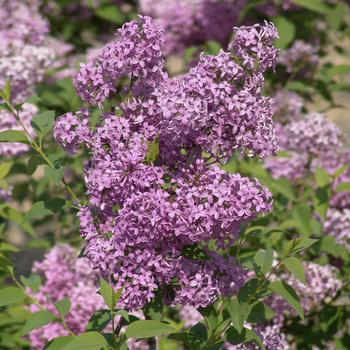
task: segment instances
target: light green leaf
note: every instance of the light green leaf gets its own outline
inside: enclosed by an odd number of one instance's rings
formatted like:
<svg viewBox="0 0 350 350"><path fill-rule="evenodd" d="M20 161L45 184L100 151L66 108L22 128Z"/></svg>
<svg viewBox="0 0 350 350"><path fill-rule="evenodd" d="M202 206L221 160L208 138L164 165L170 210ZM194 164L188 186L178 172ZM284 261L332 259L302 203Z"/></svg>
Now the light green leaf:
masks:
<svg viewBox="0 0 350 350"><path fill-rule="evenodd" d="M36 95L34 95L30 96L28 99L27 98L25 102L29 103L36 104L42 101L42 99Z"/></svg>
<svg viewBox="0 0 350 350"><path fill-rule="evenodd" d="M41 137L43 137L50 131L53 126L53 125L55 118L55 112L53 111L46 111L39 114L33 118L31 123L34 129L36 129L39 133Z"/></svg>
<svg viewBox="0 0 350 350"><path fill-rule="evenodd" d="M4 96L7 101L10 101L11 99L11 91L12 91L11 87L11 83L9 79L6 82L3 92Z"/></svg>
<svg viewBox="0 0 350 350"><path fill-rule="evenodd" d="M29 143L28 139L26 135L23 131L15 130L8 130L0 132L0 142L16 142L28 144Z"/></svg>
<svg viewBox="0 0 350 350"><path fill-rule="evenodd" d="M159 153L159 141L157 138L153 141L152 142L148 142L148 151L145 159L146 163L152 163L152 164L158 159Z"/></svg>
<svg viewBox="0 0 350 350"><path fill-rule="evenodd" d="M230 299L228 306L228 310L230 314L233 327L234 327L240 334L243 328L244 322L247 319L250 312L253 306L254 305L250 305L247 303L240 303L236 297Z"/></svg>
<svg viewBox="0 0 350 350"><path fill-rule="evenodd" d="M69 313L71 305L71 301L67 298L63 298L63 299L55 303L55 307L57 310L62 316L66 316Z"/></svg>
<svg viewBox="0 0 350 350"><path fill-rule="evenodd" d="M292 0L293 3L300 6L312 11L322 14L326 14L330 11L330 7L324 4L325 3L321 0Z"/></svg>
<svg viewBox="0 0 350 350"><path fill-rule="evenodd" d="M317 242L319 241L316 239L301 238L288 242L287 249L285 250L289 251L289 249L291 254L295 254L300 252L308 248ZM293 245L293 249L292 247Z"/></svg>
<svg viewBox="0 0 350 350"><path fill-rule="evenodd" d="M335 190L337 193L340 192L347 191L345 192L350 192L350 182L344 182L337 185Z"/></svg>
<svg viewBox="0 0 350 350"><path fill-rule="evenodd" d="M288 257L283 260L283 261L285 265L291 273L303 283L306 284L305 274L303 266L299 259L298 259L295 257Z"/></svg>
<svg viewBox="0 0 350 350"><path fill-rule="evenodd" d="M332 180L331 178L325 169L321 168L317 168L316 171L315 176L316 184L320 187L326 186L326 185L330 184Z"/></svg>
<svg viewBox="0 0 350 350"><path fill-rule="evenodd" d="M139 320L132 323L128 326L125 334L129 338L135 338L137 339L154 337L170 333L175 331L175 329L167 324L159 321L151 320Z"/></svg>
<svg viewBox="0 0 350 350"><path fill-rule="evenodd" d="M101 350L101 348L108 347L108 344L105 338L100 334L96 332L87 332L79 335L73 338L69 343L64 346L61 350Z"/></svg>
<svg viewBox="0 0 350 350"><path fill-rule="evenodd" d="M219 52L221 48L221 44L215 41L207 41L205 44L206 48L207 48L206 52L211 55L217 55Z"/></svg>
<svg viewBox="0 0 350 350"><path fill-rule="evenodd" d="M273 250L271 249L269 249L265 251L261 250L259 251L255 254L254 259L261 273L264 274L268 272L271 268L273 263Z"/></svg>
<svg viewBox="0 0 350 350"><path fill-rule="evenodd" d="M38 292L41 284L41 279L39 275L35 274L34 274L27 278L23 276L20 276L22 283L27 287L31 289L32 289L33 292Z"/></svg>
<svg viewBox="0 0 350 350"><path fill-rule="evenodd" d="M299 298L293 288L286 283L287 282L278 281L274 281L269 285L269 289L274 292L278 294L284 298L297 312L299 316L303 319L304 319L304 313L302 308L300 302Z"/></svg>
<svg viewBox="0 0 350 350"><path fill-rule="evenodd" d="M74 338L73 336L61 336L63 337L58 337L49 342L49 343L45 348L45 350L60 350Z"/></svg>
<svg viewBox="0 0 350 350"><path fill-rule="evenodd" d="M115 308L116 304L115 297L115 293L111 285L108 283L102 278L100 280L100 292L104 300L108 307L112 310Z"/></svg>
<svg viewBox="0 0 350 350"><path fill-rule="evenodd" d="M303 235L310 236L313 232L312 233L312 228L310 224L311 220L311 212L310 207L306 204L299 204L293 208L292 215L293 218L298 226L298 227L300 231Z"/></svg>
<svg viewBox="0 0 350 350"><path fill-rule="evenodd" d="M105 20L112 22L116 24L123 23L124 19L124 17L122 13L118 7L114 5L107 5L96 9L95 14L99 17Z"/></svg>
<svg viewBox="0 0 350 350"><path fill-rule="evenodd" d="M45 167L44 173L46 178L58 185L63 178L63 172L64 172L63 168L59 169L54 169L50 167Z"/></svg>
<svg viewBox="0 0 350 350"><path fill-rule="evenodd" d="M27 334L33 330L37 328L39 328L45 325L50 323L56 319L56 316L50 312L46 310L42 310L35 313L30 314L25 325L24 326L23 331L23 335Z"/></svg>
<svg viewBox="0 0 350 350"><path fill-rule="evenodd" d="M277 28L279 34L279 38L276 43L276 47L283 49L287 47L293 40L295 36L296 29L294 23L289 20L286 17L278 16L272 19Z"/></svg>
<svg viewBox="0 0 350 350"><path fill-rule="evenodd" d="M66 203L67 202L63 199L59 198L49 200L45 201L40 201L35 203L27 214L25 215L24 220L40 219L53 214L59 211L63 208Z"/></svg>
<svg viewBox="0 0 350 350"><path fill-rule="evenodd" d="M13 164L13 162L11 161L2 161L0 165L0 179L4 179L10 172L12 168Z"/></svg>
<svg viewBox="0 0 350 350"><path fill-rule="evenodd" d="M0 290L0 307L2 307L8 305L22 303L23 301L26 297L24 293L23 293L21 289L14 287L8 287Z"/></svg>

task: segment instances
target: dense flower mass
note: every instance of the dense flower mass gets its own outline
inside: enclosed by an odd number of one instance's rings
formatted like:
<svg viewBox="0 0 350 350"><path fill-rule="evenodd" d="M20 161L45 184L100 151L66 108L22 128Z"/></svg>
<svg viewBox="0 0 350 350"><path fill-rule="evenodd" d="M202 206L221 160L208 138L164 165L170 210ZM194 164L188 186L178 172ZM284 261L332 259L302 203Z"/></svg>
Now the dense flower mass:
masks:
<svg viewBox="0 0 350 350"><path fill-rule="evenodd" d="M174 0L140 0L140 12L159 20L166 30L165 35L165 44L163 50L164 55L183 52L186 47L202 44L209 40L213 40L217 41L223 45L226 45L232 33L232 27L237 24L239 14L247 0L182 0L178 1Z"/></svg>
<svg viewBox="0 0 350 350"><path fill-rule="evenodd" d="M29 97L34 94L36 85L44 80L45 74L48 68L55 68L54 62L58 57L66 52L67 46L59 41L49 37L49 27L48 22L40 15L39 8L42 2L38 0L1 0L0 15L0 89L3 89L8 81L11 83L11 98L13 103L22 104ZM5 111L1 111L0 126L0 130L14 130L21 129L17 122L12 114ZM27 150L27 145L17 144L13 144L1 145L0 154L7 156L15 156ZM24 124L31 132L30 122L32 118L37 112L36 106L25 104L21 116Z"/></svg>
<svg viewBox="0 0 350 350"><path fill-rule="evenodd" d="M283 52L280 56L279 63L285 66L288 73L294 73L302 71L303 73L307 73L306 67L310 68L314 68L318 64L319 60L318 51L318 47L315 46L309 43L307 43L301 40L297 40L291 47Z"/></svg>
<svg viewBox="0 0 350 350"><path fill-rule="evenodd" d="M293 121L284 125L277 125L276 130L279 137L281 150L286 151L287 155L284 157L270 159L266 162L266 166L276 178L283 176L293 181L299 180L310 171L321 165L327 163L330 168L334 162L329 155L332 154L332 159L339 153L339 149L343 144L341 131L332 121L328 120L325 116L318 113L309 113L302 119Z"/></svg>
<svg viewBox="0 0 350 350"><path fill-rule="evenodd" d="M60 315L53 304L65 298L69 298L71 302L71 306L69 314L65 316L66 326L73 332L78 334L84 331L89 320L96 310L103 309L105 305L101 296L97 294L97 288L94 280L96 276L89 266L87 260L84 258L77 259L77 252L71 247L67 245L60 245L55 247L45 256L43 261L34 263L33 272L40 275L43 281L42 285L37 293L30 292L45 308L53 313L58 317ZM69 335L68 330L61 323L53 322L43 327L35 330L30 333L29 338L32 346L37 350L43 349L48 342L55 337ZM30 304L30 312L36 312L40 310L36 304Z"/></svg>
<svg viewBox="0 0 350 350"><path fill-rule="evenodd" d="M273 98L275 102L274 107L274 114L275 118L279 123L284 124L297 120L301 119L302 115L302 110L304 106L303 100L297 93L286 90L279 90L274 96Z"/></svg>
<svg viewBox="0 0 350 350"><path fill-rule="evenodd" d="M350 209L336 210L338 209L329 209L327 215L327 219L324 225L325 233L330 235L334 237L336 242L350 250Z"/></svg>
<svg viewBox="0 0 350 350"><path fill-rule="evenodd" d="M118 32L117 41L107 45L97 59L83 66L75 81L76 88L82 98L101 107L104 100L120 95L116 87L121 79L130 79L130 90L116 113L102 113L100 122L95 128L89 128L89 111L85 110L64 115L55 122L55 139L73 153L84 145L92 155L85 169L85 180L90 203L80 208L81 232L86 241L85 253L91 264L103 276L114 281L116 288L124 287L121 302L127 309L137 309L148 303L159 289L163 289L165 300L171 304L205 306L215 301L218 296L236 293L245 282L247 273L243 267L238 266L233 258L224 257L208 249L208 242L213 241L222 248L227 247L239 237L240 226L271 210L272 200L270 192L257 181L234 174L228 174L212 164L230 158L236 150L261 157L275 153L277 146L272 118L272 99L262 96L263 72L275 66L277 50L272 46L277 34L273 25L234 28L234 39L229 46L230 52L221 51L217 56L202 55L197 65L188 74L175 78L169 78L164 71L161 51L163 28L148 17L142 17L125 25Z"/></svg>
<svg viewBox="0 0 350 350"><path fill-rule="evenodd" d="M32 136L34 135L34 130L31 125L31 121L34 116L38 113L38 109L35 105L28 103L23 104L19 113L19 116L22 122ZM0 131L11 130L24 130L20 124L12 113L6 110L2 109L0 112ZM28 145L21 143L0 143L0 156L11 157L21 154L29 149Z"/></svg>

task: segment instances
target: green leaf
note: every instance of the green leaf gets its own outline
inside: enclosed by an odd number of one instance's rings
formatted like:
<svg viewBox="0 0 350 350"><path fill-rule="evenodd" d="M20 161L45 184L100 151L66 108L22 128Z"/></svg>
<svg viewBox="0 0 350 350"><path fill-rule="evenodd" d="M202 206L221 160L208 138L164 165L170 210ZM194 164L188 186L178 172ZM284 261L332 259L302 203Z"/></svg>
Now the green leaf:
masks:
<svg viewBox="0 0 350 350"><path fill-rule="evenodd" d="M155 337L173 332L175 329L167 324L159 321L151 320L139 320L132 323L128 326L125 334L129 338L137 338L135 339Z"/></svg>
<svg viewBox="0 0 350 350"><path fill-rule="evenodd" d="M11 83L9 79L6 82L3 92L4 96L7 101L10 101L11 99Z"/></svg>
<svg viewBox="0 0 350 350"><path fill-rule="evenodd" d="M282 178L272 182L270 187L272 191L277 194L281 194L289 200L291 201L295 200L295 196L294 193L293 188L289 180Z"/></svg>
<svg viewBox="0 0 350 350"><path fill-rule="evenodd" d="M256 291L259 285L259 281L257 278L253 278L246 282L245 284L240 290L238 294L238 300L240 303L244 303L249 301L253 296L255 296Z"/></svg>
<svg viewBox="0 0 350 350"><path fill-rule="evenodd" d="M198 323L192 327L189 332L188 337L188 341L191 349L196 350L194 349L199 349L206 343L208 339L208 335L206 327L201 323Z"/></svg>
<svg viewBox="0 0 350 350"><path fill-rule="evenodd" d="M334 172L334 177L337 178L343 174L349 167L349 164L346 164L337 169L335 173Z"/></svg>
<svg viewBox="0 0 350 350"><path fill-rule="evenodd" d="M41 280L40 276L36 274L32 274L31 276L27 278L23 276L20 276L22 282L25 286L29 288L35 293L36 293L39 291L41 284Z"/></svg>
<svg viewBox="0 0 350 350"><path fill-rule="evenodd" d="M59 313L63 316L65 316L69 313L71 305L71 301L67 298L63 298L63 299L55 303L55 307Z"/></svg>
<svg viewBox="0 0 350 350"><path fill-rule="evenodd" d="M336 186L335 190L337 193L340 192L347 191L345 192L350 192L350 182L343 182Z"/></svg>
<svg viewBox="0 0 350 350"><path fill-rule="evenodd" d="M31 123L34 129L36 129L39 133L42 138L52 129L55 118L55 112L53 111L46 111L39 114L32 119Z"/></svg>
<svg viewBox="0 0 350 350"><path fill-rule="evenodd" d="M308 248L314 244L319 240L316 239L301 238L291 241L288 243L289 247L293 247L291 250L291 254L295 254L300 252ZM288 251L288 248L287 249Z"/></svg>
<svg viewBox="0 0 350 350"><path fill-rule="evenodd" d="M291 273L303 283L306 284L305 274L303 266L299 259L298 259L295 257L288 257L283 260L283 261L285 265Z"/></svg>
<svg viewBox="0 0 350 350"><path fill-rule="evenodd" d="M74 338L73 336L60 336L62 337L58 337L49 342L47 346L46 345L45 350L60 350Z"/></svg>
<svg viewBox="0 0 350 350"><path fill-rule="evenodd" d="M108 307L112 310L114 310L115 306L116 306L115 293L111 285L108 283L102 278L100 280L100 292L104 300Z"/></svg>
<svg viewBox="0 0 350 350"><path fill-rule="evenodd" d="M330 11L330 7L324 4L322 0L292 0L293 3L300 6L312 11L322 14L326 14Z"/></svg>
<svg viewBox="0 0 350 350"><path fill-rule="evenodd" d="M2 161L0 165L0 179L4 179L10 172L12 168L13 164L13 162L11 161Z"/></svg>
<svg viewBox="0 0 350 350"><path fill-rule="evenodd" d="M207 53L211 55L217 55L219 52L221 48L221 44L216 41L208 41L205 43L206 49L206 53Z"/></svg>
<svg viewBox="0 0 350 350"><path fill-rule="evenodd" d="M259 269L259 273L260 272L263 274L267 273L271 269L273 262L273 250L271 249L269 249L265 251L261 250L259 251L255 254L254 259Z"/></svg>
<svg viewBox="0 0 350 350"><path fill-rule="evenodd" d="M317 183L318 187L322 187L327 185L331 183L332 179L331 178L325 169L321 168L317 168L316 171L315 175L316 185Z"/></svg>
<svg viewBox="0 0 350 350"><path fill-rule="evenodd" d="M274 281L269 285L269 289L283 297L297 312L299 316L303 319L304 319L304 315L303 310L301 306L299 298L293 288L286 283L287 282L278 281Z"/></svg>
<svg viewBox="0 0 350 350"><path fill-rule="evenodd" d="M15 130L8 130L0 132L0 142L17 142L21 143L30 144L26 135L23 131Z"/></svg>
<svg viewBox="0 0 350 350"><path fill-rule="evenodd" d="M23 331L23 335L27 334L33 330L37 328L39 328L45 325L50 323L56 319L56 316L52 313L46 310L42 310L35 313L30 314L25 325L24 326Z"/></svg>
<svg viewBox="0 0 350 350"><path fill-rule="evenodd" d="M36 155L32 155L29 159L27 165L27 170L29 175L32 175L35 171L37 169L38 165L45 164L44 160L40 157Z"/></svg>
<svg viewBox="0 0 350 350"><path fill-rule="evenodd" d="M86 329L88 331L95 331L102 332L105 328L111 321L111 314L110 310L99 310L94 313L90 319Z"/></svg>
<svg viewBox="0 0 350 350"><path fill-rule="evenodd" d="M154 141L150 142L148 142L148 151L145 159L146 163L152 163L152 164L158 159L159 153L159 141L157 137Z"/></svg>
<svg viewBox="0 0 350 350"><path fill-rule="evenodd" d="M22 303L23 301L26 297L24 293L23 293L21 289L14 287L6 287L8 288L1 289L0 292L0 307L2 307L8 305Z"/></svg>
<svg viewBox="0 0 350 350"><path fill-rule="evenodd" d="M341 65L337 65L330 67L327 71L327 75L331 76L332 78L334 75L338 75L349 74L350 72L350 65L347 65L343 64Z"/></svg>
<svg viewBox="0 0 350 350"><path fill-rule="evenodd" d="M249 342L254 342L258 344L261 348L262 349L266 349L262 341L258 335L252 330L247 328L243 328L242 332L238 332L232 327L230 327L227 331L225 335L226 340L231 344L235 345L242 344Z"/></svg>
<svg viewBox="0 0 350 350"><path fill-rule="evenodd" d="M287 18L280 16L278 16L272 19L277 28L279 34L279 38L276 43L276 47L283 49L287 47L293 40L295 36L296 30L294 23L287 19Z"/></svg>
<svg viewBox="0 0 350 350"><path fill-rule="evenodd" d="M147 318L160 321L162 319L163 311L163 298L162 293L158 292L155 297L151 301L151 302L146 305L144 309L144 312L147 317Z"/></svg>
<svg viewBox="0 0 350 350"><path fill-rule="evenodd" d="M236 297L229 299L228 309L231 319L233 327L240 333L242 331L244 323L248 317L249 314L253 306L254 305L250 305L247 303L240 303Z"/></svg>
<svg viewBox="0 0 350 350"><path fill-rule="evenodd" d="M64 170L63 168L59 169L54 169L50 167L46 166L44 172L45 176L48 180L53 181L56 185L60 184L60 182L63 178L63 174Z"/></svg>
<svg viewBox="0 0 350 350"><path fill-rule="evenodd" d="M124 19L124 17L122 13L117 6L113 5L107 5L96 9L95 14L99 17L103 19L114 23L117 24L123 23Z"/></svg>
<svg viewBox="0 0 350 350"><path fill-rule="evenodd" d="M105 338L100 334L96 332L87 332L79 335L73 338L69 343L64 346L61 350L102 350L100 349L108 346L108 344Z"/></svg>
<svg viewBox="0 0 350 350"><path fill-rule="evenodd" d="M276 314L272 309L261 301L258 301L252 308L248 316L247 321L247 322L252 323L263 323L273 318Z"/></svg>
<svg viewBox="0 0 350 350"><path fill-rule="evenodd" d="M41 219L47 216L52 215L62 209L66 203L67 202L63 199L59 198L49 200L45 201L40 201L35 203L27 214L25 215L24 220Z"/></svg>
<svg viewBox="0 0 350 350"><path fill-rule="evenodd" d="M246 329L246 342L254 342L259 345L261 349L266 349L266 348L263 343L263 342L259 336L251 329Z"/></svg>
<svg viewBox="0 0 350 350"><path fill-rule="evenodd" d="M312 228L310 224L311 220L311 212L310 207L306 204L299 204L294 207L292 212L292 216L298 226L298 227L300 231L303 235L310 236L313 232Z"/></svg>
<svg viewBox="0 0 350 350"><path fill-rule="evenodd" d="M42 101L42 99L36 95L34 95L30 96L28 99L27 98L25 102L29 103L36 104Z"/></svg>

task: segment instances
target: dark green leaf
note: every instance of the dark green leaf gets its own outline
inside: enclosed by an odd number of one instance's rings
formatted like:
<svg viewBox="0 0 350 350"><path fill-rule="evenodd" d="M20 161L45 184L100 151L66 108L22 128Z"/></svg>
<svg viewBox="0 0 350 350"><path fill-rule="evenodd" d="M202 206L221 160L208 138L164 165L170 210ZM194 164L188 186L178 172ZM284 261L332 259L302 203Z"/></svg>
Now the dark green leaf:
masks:
<svg viewBox="0 0 350 350"><path fill-rule="evenodd" d="M293 247L291 251L292 254L295 254L300 252L308 248L317 242L319 240L315 239L302 238L291 241L289 243L290 248L293 244Z"/></svg>
<svg viewBox="0 0 350 350"><path fill-rule="evenodd" d="M24 324L23 333L24 335L27 334L33 330L37 328L39 328L47 324L48 324L56 319L56 316L50 312L46 310L42 310L35 313L30 314L25 325Z"/></svg>
<svg viewBox="0 0 350 350"><path fill-rule="evenodd" d="M111 321L111 314L110 310L99 310L94 313L90 319L86 329L88 331L95 331L102 332L105 328Z"/></svg>
<svg viewBox="0 0 350 350"><path fill-rule="evenodd" d="M155 298L152 299L151 302L146 305L144 309L144 312L147 317L147 318L160 321L162 319L163 307L163 300L161 292L160 292L156 294Z"/></svg>
<svg viewBox="0 0 350 350"><path fill-rule="evenodd" d="M299 298L292 287L287 284L286 282L278 281L274 281L269 285L269 289L283 297L297 312L303 320L304 316L303 310L301 306Z"/></svg>
<svg viewBox="0 0 350 350"><path fill-rule="evenodd" d="M27 278L23 276L20 277L22 282L25 286L30 288L35 293L39 291L41 283L41 279L39 275L34 274Z"/></svg>
<svg viewBox="0 0 350 350"><path fill-rule="evenodd" d="M126 334L127 338L137 338L135 339L154 337L173 332L174 328L165 323L159 321L151 320L139 320L132 323L127 327Z"/></svg>
<svg viewBox="0 0 350 350"><path fill-rule="evenodd" d="M15 130L8 130L0 132L0 142L16 142L28 144L29 143L28 139L26 135L23 131Z"/></svg>
<svg viewBox="0 0 350 350"><path fill-rule="evenodd" d="M305 274L303 266L301 262L295 257L288 257L283 260L283 261L285 265L291 273L303 283L306 284Z"/></svg>
<svg viewBox="0 0 350 350"><path fill-rule="evenodd" d="M247 322L252 323L263 323L273 318L276 314L271 308L259 300L252 308L248 316L247 321Z"/></svg>
<svg viewBox="0 0 350 350"><path fill-rule="evenodd" d="M24 293L23 293L21 289L14 287L6 287L8 288L1 289L0 292L0 307L8 305L22 303L23 301L26 297Z"/></svg>
<svg viewBox="0 0 350 350"><path fill-rule="evenodd" d="M57 310L62 316L66 316L69 312L70 311L71 303L69 299L67 298L63 298L63 299L55 303L55 306Z"/></svg>
<svg viewBox="0 0 350 350"><path fill-rule="evenodd" d="M191 328L189 333L188 336L188 341L191 347L191 349L199 349L206 343L208 339L208 335L206 327L201 323L197 323L196 325Z"/></svg>
<svg viewBox="0 0 350 350"><path fill-rule="evenodd" d="M27 165L28 174L31 175L34 173L38 166L38 165L45 164L44 160L40 157L36 155L32 155L29 159Z"/></svg>
<svg viewBox="0 0 350 350"><path fill-rule="evenodd" d="M69 343L64 346L61 350L101 350L101 348L109 346L105 338L100 334L96 332L87 332L79 335L73 338Z"/></svg>

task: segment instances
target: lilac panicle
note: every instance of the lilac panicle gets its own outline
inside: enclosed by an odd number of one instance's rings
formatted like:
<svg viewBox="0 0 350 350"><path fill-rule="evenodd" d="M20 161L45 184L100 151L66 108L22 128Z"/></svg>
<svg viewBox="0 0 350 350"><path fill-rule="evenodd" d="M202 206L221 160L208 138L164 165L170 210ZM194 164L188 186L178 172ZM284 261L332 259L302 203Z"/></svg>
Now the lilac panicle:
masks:
<svg viewBox="0 0 350 350"><path fill-rule="evenodd" d="M275 153L277 145L272 118L272 99L261 95L264 81L263 72L275 66L277 51L272 44L278 33L271 24L234 29L235 35L231 44L231 52L222 51L216 56L201 55L198 65L182 76L170 78L164 73L164 64L161 54L163 28L148 17L140 17L119 29L116 41L106 46L98 58L82 67L75 80L77 91L86 101L101 106L106 99L123 98L115 113L102 112L99 124L91 128L88 110L82 110L76 113L68 113L56 120L54 133L57 141L72 154L84 146L90 155L85 167L85 181L89 202L79 209L81 233L86 242L84 253L93 268L100 275L113 281L115 288L124 287L120 305L130 310L141 308L153 299L157 291L162 290L166 303L198 307L212 304L219 295L234 295L247 279L247 271L232 258L219 255L209 249L209 241L225 250L239 238L240 226L270 211L272 207L271 193L255 179L249 179L238 174L228 174L218 168L219 162L224 162L238 151L262 158ZM127 96L116 90L121 78L130 80ZM160 154L150 161L149 150L156 144ZM251 40L244 40L245 35L250 36ZM193 257L193 249L199 250Z"/></svg>

